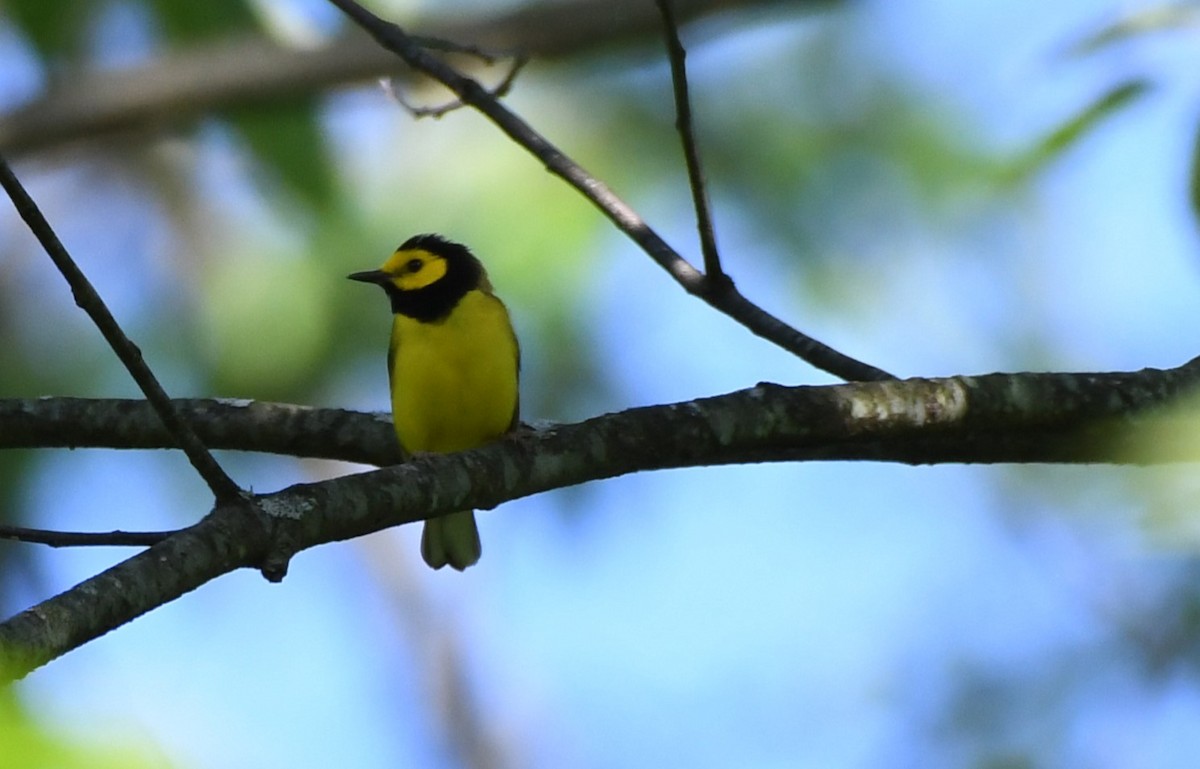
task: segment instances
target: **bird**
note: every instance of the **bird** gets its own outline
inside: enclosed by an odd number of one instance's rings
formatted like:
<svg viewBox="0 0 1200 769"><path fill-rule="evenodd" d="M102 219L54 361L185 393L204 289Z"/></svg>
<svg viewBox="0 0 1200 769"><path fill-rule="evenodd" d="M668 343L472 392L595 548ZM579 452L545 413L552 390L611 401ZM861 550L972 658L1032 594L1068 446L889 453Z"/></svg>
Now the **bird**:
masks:
<svg viewBox="0 0 1200 769"><path fill-rule="evenodd" d="M506 305L496 296L482 262L465 246L436 234L419 234L403 242L379 269L353 273L348 279L380 285L389 299L393 316L387 360L394 427L401 448L406 455L457 452L484 445L513 430L518 425L520 347ZM449 565L460 572L480 560L481 544L473 510L465 510L425 521L420 550L424 561L435 570Z"/></svg>

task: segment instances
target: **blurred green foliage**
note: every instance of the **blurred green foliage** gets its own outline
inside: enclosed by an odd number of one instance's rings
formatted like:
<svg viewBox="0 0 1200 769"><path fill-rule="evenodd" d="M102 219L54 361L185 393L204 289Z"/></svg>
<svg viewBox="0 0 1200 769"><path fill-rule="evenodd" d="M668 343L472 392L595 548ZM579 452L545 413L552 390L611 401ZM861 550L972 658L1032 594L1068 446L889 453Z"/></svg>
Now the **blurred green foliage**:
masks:
<svg viewBox="0 0 1200 769"><path fill-rule="evenodd" d="M207 0L201 3L181 2L174 0L150 0L145 4L160 25L167 42L185 44L224 37L235 34L243 34L256 28L256 18L251 4L243 0Z"/></svg>
<svg viewBox="0 0 1200 769"><path fill-rule="evenodd" d="M245 142L256 162L279 176L285 190L300 197L303 204L314 210L325 210L335 205L335 182L326 141L320 122L317 99L302 99L274 103L269 105L231 108L225 116Z"/></svg>
<svg viewBox="0 0 1200 769"><path fill-rule="evenodd" d="M97 4L88 0L62 0L58 2L46 2L42 0L10 0L4 4L3 12L36 48L42 57L49 60L78 58L82 50L82 45L91 15Z"/></svg>
<svg viewBox="0 0 1200 769"><path fill-rule="evenodd" d="M7 767L24 769L164 769L171 765L166 758L146 745L138 745L135 740L122 738L111 732L102 737L83 738L55 732L31 718L15 697L11 690L0 691L0 756Z"/></svg>
<svg viewBox="0 0 1200 769"><path fill-rule="evenodd" d="M1018 183L1039 171L1091 132L1099 123L1143 96L1152 86L1147 80L1133 79L1119 84L1102 94L1093 102L1085 106L1079 113L1069 117L1034 144L1009 167L1009 174Z"/></svg>

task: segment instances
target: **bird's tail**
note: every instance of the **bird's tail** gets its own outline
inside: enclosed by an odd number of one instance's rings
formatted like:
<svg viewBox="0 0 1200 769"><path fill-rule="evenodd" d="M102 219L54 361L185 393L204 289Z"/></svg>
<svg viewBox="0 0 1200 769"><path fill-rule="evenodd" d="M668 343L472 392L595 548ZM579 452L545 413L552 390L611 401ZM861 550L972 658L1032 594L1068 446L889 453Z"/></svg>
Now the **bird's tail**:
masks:
<svg viewBox="0 0 1200 769"><path fill-rule="evenodd" d="M461 571L476 563L481 555L481 543L473 511L468 510L425 521L421 542L421 554L426 563L434 569L439 569L448 564L457 570Z"/></svg>

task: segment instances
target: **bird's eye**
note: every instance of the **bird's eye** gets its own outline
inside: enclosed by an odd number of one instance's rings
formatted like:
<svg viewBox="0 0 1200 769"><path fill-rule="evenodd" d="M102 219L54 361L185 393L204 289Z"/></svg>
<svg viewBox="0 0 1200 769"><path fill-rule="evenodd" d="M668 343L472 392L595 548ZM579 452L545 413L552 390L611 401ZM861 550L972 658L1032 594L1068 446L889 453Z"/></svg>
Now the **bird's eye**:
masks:
<svg viewBox="0 0 1200 769"><path fill-rule="evenodd" d="M407 272L414 273L419 272L423 265L423 261L418 258L414 258L407 261L405 268Z"/></svg>

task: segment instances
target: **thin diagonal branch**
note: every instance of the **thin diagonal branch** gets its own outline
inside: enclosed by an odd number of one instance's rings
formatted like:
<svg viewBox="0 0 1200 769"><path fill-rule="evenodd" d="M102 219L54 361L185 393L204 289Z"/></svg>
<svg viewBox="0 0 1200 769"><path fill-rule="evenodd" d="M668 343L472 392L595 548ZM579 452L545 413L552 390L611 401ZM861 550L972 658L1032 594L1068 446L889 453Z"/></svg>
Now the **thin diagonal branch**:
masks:
<svg viewBox="0 0 1200 769"><path fill-rule="evenodd" d="M812 365L849 381L874 381L895 379L890 373L850 357L798 331L748 300L729 281L719 284L706 281L703 274L664 241L636 212L601 181L589 173L517 115L505 107L478 82L465 76L416 43L398 26L384 21L352 0L329 0L386 47L415 69L438 81L458 96L462 102L481 112L514 141L541 161L550 172L560 177L585 197L675 279L684 289L740 323L754 333L791 352Z"/></svg>
<svg viewBox="0 0 1200 769"><path fill-rule="evenodd" d="M240 496L240 489L215 460L187 423L175 411L170 399L144 360L140 350L124 333L93 286L71 257L37 206L4 159L0 156L0 183L7 192L18 212L66 280L71 289L77 305L87 313L159 415L166 428L219 501L231 500Z"/></svg>
<svg viewBox="0 0 1200 769"><path fill-rule="evenodd" d="M676 127L680 135L697 221L697 225L704 262L706 279L710 281L729 281L721 266L707 192L707 188L695 136L694 122L692 116L686 67L686 52L679 37L677 24L670 0L655 0L663 19L664 34L672 75L672 80L676 111Z"/></svg>

